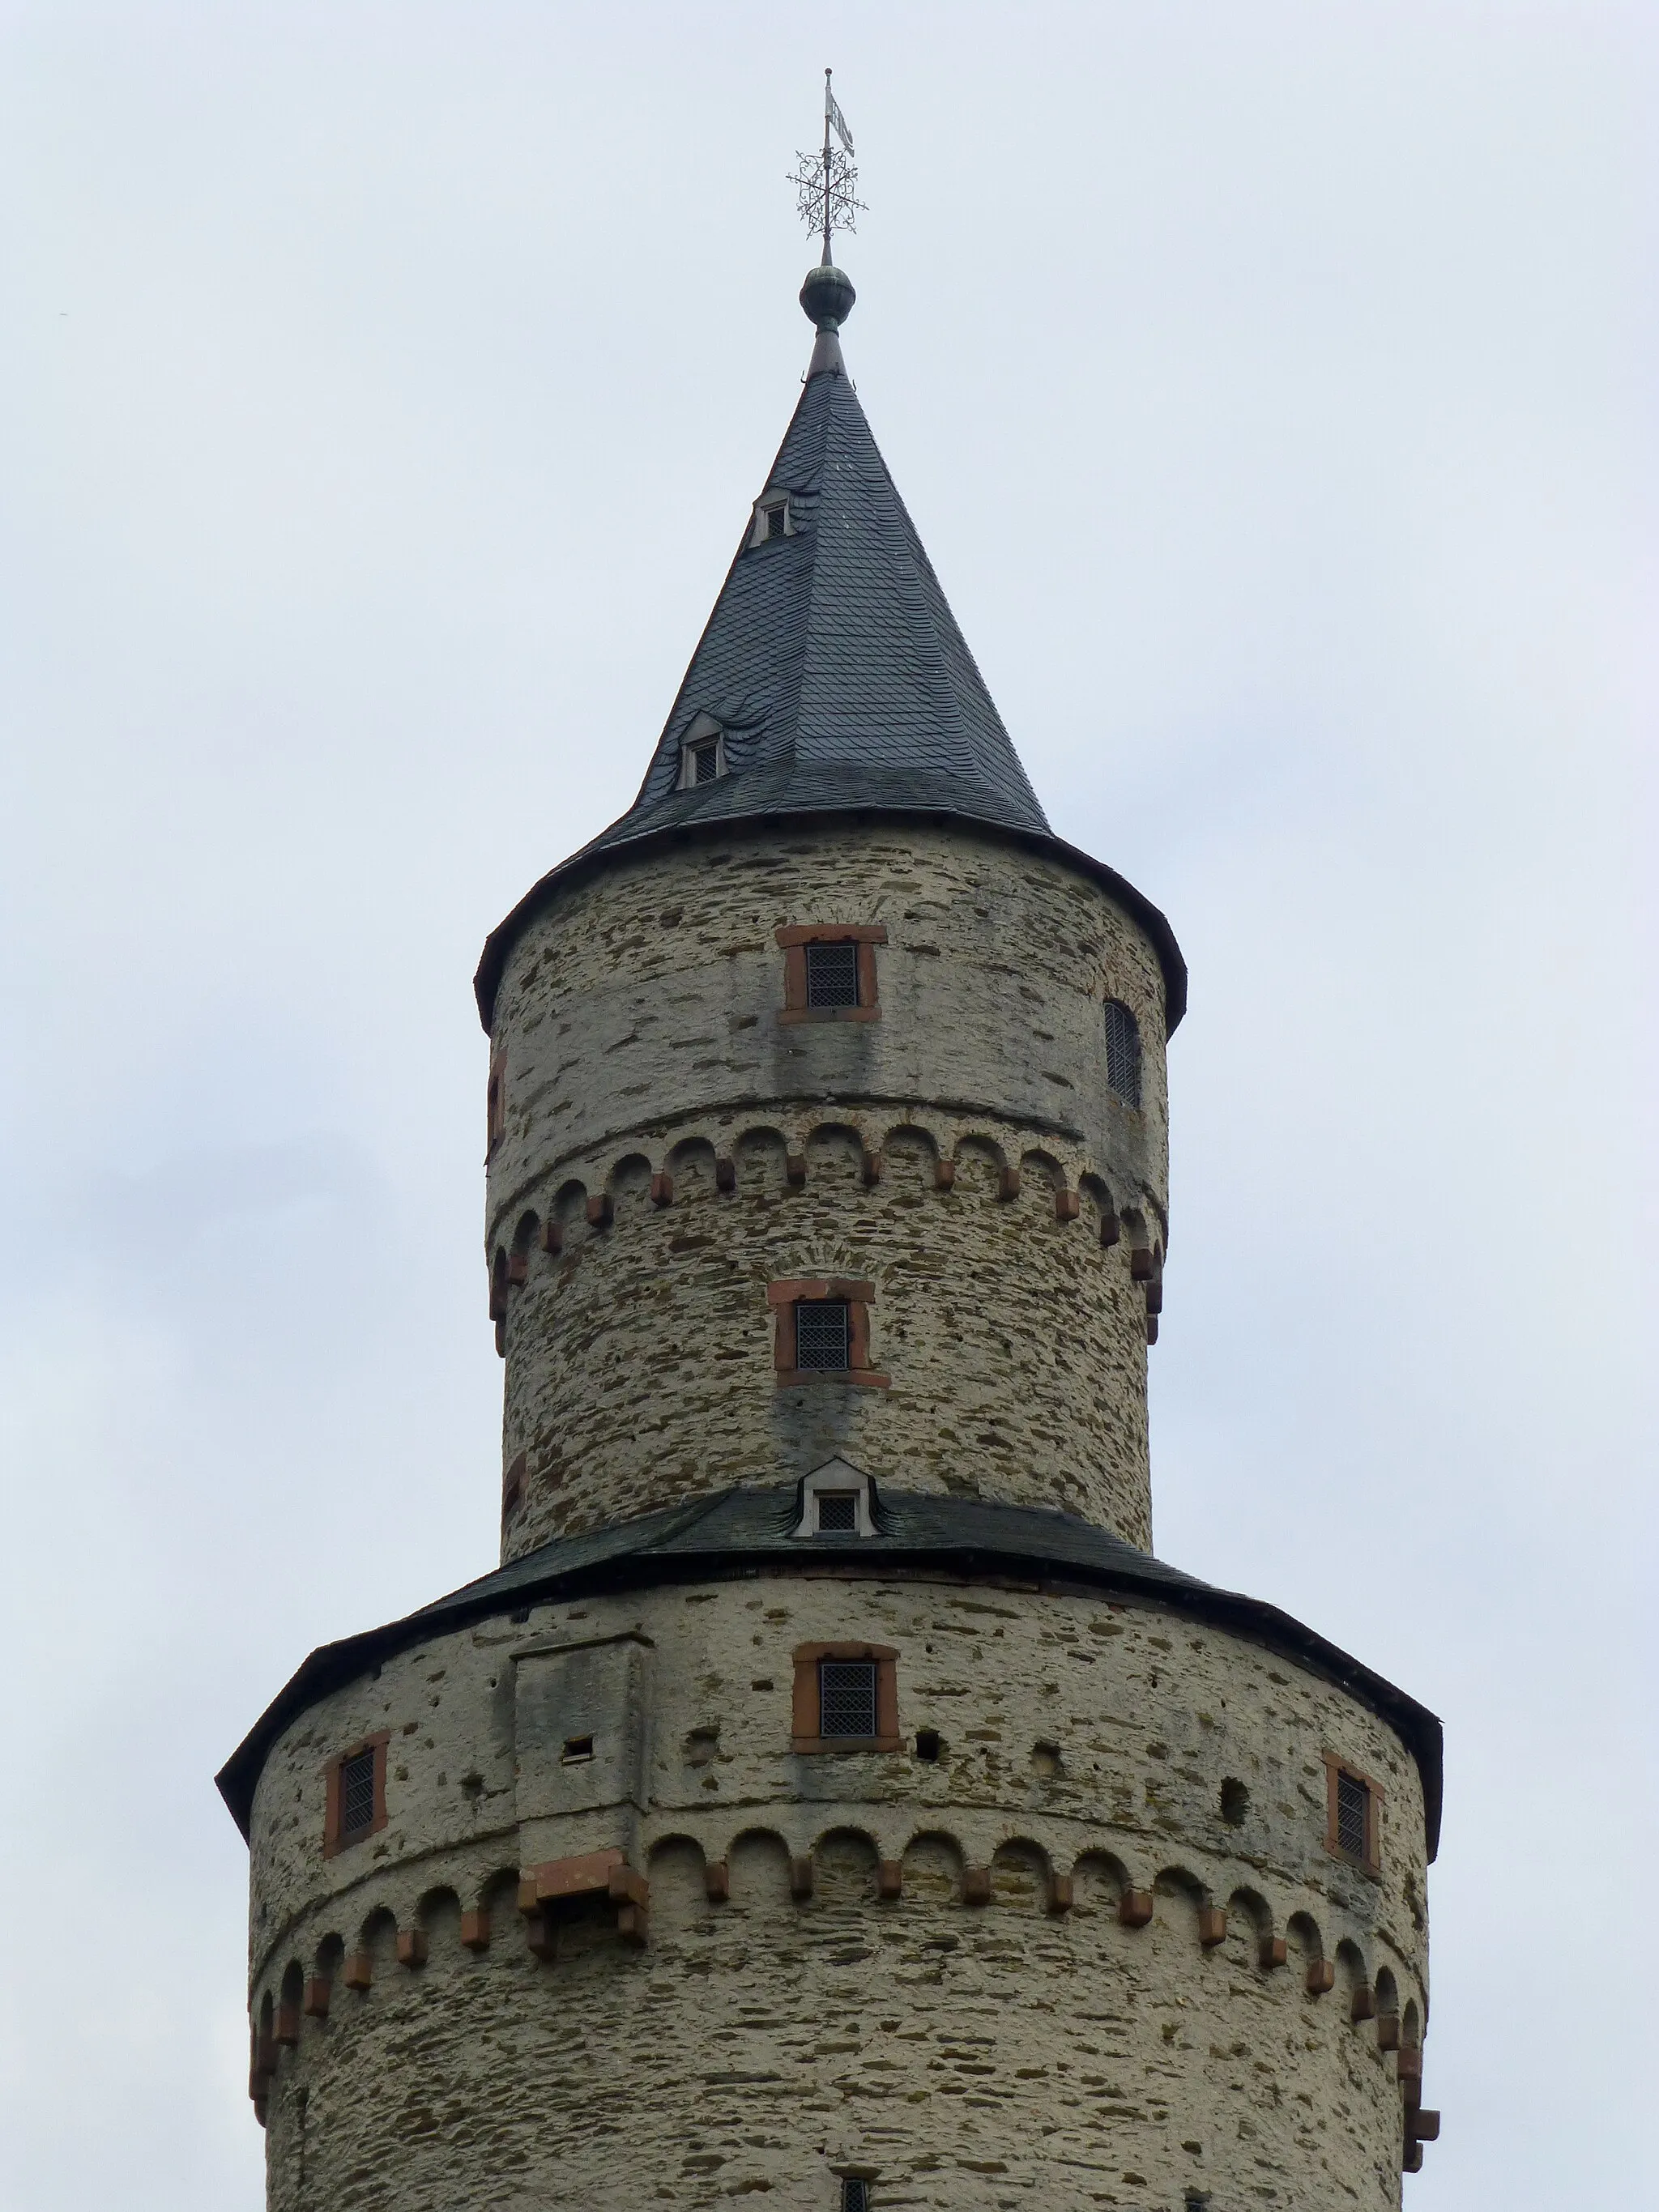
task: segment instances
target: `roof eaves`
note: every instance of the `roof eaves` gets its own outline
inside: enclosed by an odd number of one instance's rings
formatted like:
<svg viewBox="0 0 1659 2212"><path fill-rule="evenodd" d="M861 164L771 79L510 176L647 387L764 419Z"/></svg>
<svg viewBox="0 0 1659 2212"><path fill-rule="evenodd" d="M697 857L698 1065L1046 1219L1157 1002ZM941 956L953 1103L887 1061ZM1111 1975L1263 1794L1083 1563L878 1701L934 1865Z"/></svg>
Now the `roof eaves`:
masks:
<svg viewBox="0 0 1659 2212"><path fill-rule="evenodd" d="M1202 1583L1068 1515L887 1492L883 1505L896 1522L921 1521L921 1529L867 1540L834 1555L848 1571L1018 1576L1048 1587L1073 1586L1195 1615L1294 1658L1341 1686L1389 1723L1412 1752L1422 1778L1428 1858L1437 1851L1442 1800L1441 1722L1407 1694L1275 1606ZM254 1793L267 1756L281 1732L319 1698L424 1638L555 1595L778 1570L823 1567L822 1549L806 1553L784 1533L793 1490L732 1488L589 1537L554 1541L402 1619L321 1647L308 1656L221 1769L216 1784L246 1839ZM956 1540L927 1540L927 1524L958 1529Z"/></svg>
<svg viewBox="0 0 1659 2212"><path fill-rule="evenodd" d="M485 1033L492 1030L495 997L512 949L522 930L556 892L597 873L612 860L629 859L666 844L708 842L717 836L808 826L837 819L915 819L950 824L1062 860L1094 881L1122 906L1145 931L1157 953L1165 988L1165 1036L1173 1034L1188 1008L1188 969L1171 926L1160 909L1116 871L1058 836L961 809L851 804L836 808L781 809L752 814L728 813L707 820L646 821L620 836L616 823L539 878L488 936L474 979L475 998Z"/></svg>

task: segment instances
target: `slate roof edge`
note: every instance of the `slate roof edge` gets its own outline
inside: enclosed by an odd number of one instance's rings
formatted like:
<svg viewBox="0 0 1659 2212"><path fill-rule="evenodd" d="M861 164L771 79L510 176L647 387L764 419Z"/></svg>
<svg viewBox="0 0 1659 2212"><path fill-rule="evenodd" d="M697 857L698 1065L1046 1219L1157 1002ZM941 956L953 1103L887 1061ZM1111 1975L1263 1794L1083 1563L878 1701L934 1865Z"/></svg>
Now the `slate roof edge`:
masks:
<svg viewBox="0 0 1659 2212"><path fill-rule="evenodd" d="M398 1620L319 1647L308 1656L222 1766L215 1781L245 1840L248 1838L253 1795L270 1748L283 1730L323 1696L422 1640L550 1596L825 1565L832 1556L852 1571L938 1571L969 1576L1015 1575L1054 1585L1078 1585L1206 1619L1311 1668L1354 1696L1396 1731L1418 1765L1424 1792L1427 1858L1437 1856L1442 1810L1443 1724L1415 1699L1275 1605L1200 1582L1066 1515L973 1504L969 1516L977 1526L1002 1528L1006 1542L971 1536L942 1545L868 1539L834 1550L781 1536L765 1543L692 1542L698 1522L722 1518L722 1509L749 1498L781 1504L794 1490L734 1488L592 1535L549 1544ZM1084 1559L1036 1540L1047 1522L1061 1538L1074 1531L1120 1556ZM948 1513L955 1500L927 1499L928 1506Z"/></svg>
<svg viewBox="0 0 1659 2212"><path fill-rule="evenodd" d="M992 840L1017 845L1062 860L1093 880L1129 913L1148 935L1158 955L1166 991L1166 1036L1172 1034L1187 1010L1188 970L1171 926L1161 910L1115 870L1051 832L1029 829L961 810L865 803L835 808L802 809L716 817L705 823L665 823L613 839L616 824L543 876L488 935L474 979L474 993L484 1032L492 1030L495 996L511 951L523 928L558 890L598 872L616 859L630 858L665 843L713 841L721 836L753 836L767 830L853 819L911 819L956 824Z"/></svg>

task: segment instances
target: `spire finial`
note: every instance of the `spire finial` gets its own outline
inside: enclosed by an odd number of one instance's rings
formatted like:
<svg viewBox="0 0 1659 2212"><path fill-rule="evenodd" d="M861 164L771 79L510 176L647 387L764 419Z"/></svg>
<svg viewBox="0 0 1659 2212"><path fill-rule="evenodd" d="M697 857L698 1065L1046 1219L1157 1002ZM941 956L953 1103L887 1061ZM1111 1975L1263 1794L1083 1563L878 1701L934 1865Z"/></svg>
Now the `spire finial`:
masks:
<svg viewBox="0 0 1659 2212"><path fill-rule="evenodd" d="M801 307L819 333L806 375L844 371L837 335L857 296L850 281L834 263L831 247L835 230L854 231L856 214L865 210L855 192L858 174L852 160L854 147L849 127L834 96L831 69L825 67L823 133L821 150L799 153L797 167L791 179L797 187L799 212L807 227L822 236L821 264L809 270L799 295Z"/></svg>
<svg viewBox="0 0 1659 2212"><path fill-rule="evenodd" d="M832 70L825 68L823 144L820 150L798 153L797 168L789 179L797 185L799 212L808 228L822 235L822 267L833 267L832 242L834 231L854 232L856 214L865 208L856 197L857 172L853 161L854 146L850 130L832 92Z"/></svg>

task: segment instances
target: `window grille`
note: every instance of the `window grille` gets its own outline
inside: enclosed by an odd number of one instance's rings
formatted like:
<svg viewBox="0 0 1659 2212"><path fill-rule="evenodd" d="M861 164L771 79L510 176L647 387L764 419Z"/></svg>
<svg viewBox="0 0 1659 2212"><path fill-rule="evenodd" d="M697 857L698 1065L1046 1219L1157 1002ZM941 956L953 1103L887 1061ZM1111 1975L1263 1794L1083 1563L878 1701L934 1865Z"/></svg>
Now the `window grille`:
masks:
<svg viewBox="0 0 1659 2212"><path fill-rule="evenodd" d="M868 2183L861 2178L848 2176L842 2179L841 2194L841 2212L871 2212L871 2200Z"/></svg>
<svg viewBox="0 0 1659 2212"><path fill-rule="evenodd" d="M784 504L779 503L764 508L764 534L768 539L786 534L787 519L787 509Z"/></svg>
<svg viewBox="0 0 1659 2212"><path fill-rule="evenodd" d="M820 1533L857 1533L857 1493L850 1492L819 1492L817 1498L817 1528Z"/></svg>
<svg viewBox="0 0 1659 2212"><path fill-rule="evenodd" d="M850 1363L850 1312L845 1301L800 1300L795 1305L796 1340L796 1366L800 1370L837 1371L848 1370Z"/></svg>
<svg viewBox="0 0 1659 2212"><path fill-rule="evenodd" d="M375 1751L368 1749L343 1760L340 1771L340 1834L346 1838L373 1827L375 1817Z"/></svg>
<svg viewBox="0 0 1659 2212"><path fill-rule="evenodd" d="M1338 1844L1341 1850L1360 1861L1368 1859L1370 1790L1361 1779L1339 1769L1336 1780L1336 1830Z"/></svg>
<svg viewBox="0 0 1659 2212"><path fill-rule="evenodd" d="M1115 999L1106 1001L1105 1018L1108 1082L1112 1091L1126 1104L1138 1110L1141 1104L1142 1057L1140 1036L1135 1016L1127 1006Z"/></svg>
<svg viewBox="0 0 1659 2212"><path fill-rule="evenodd" d="M860 1003L858 983L858 945L852 942L809 945L805 948L806 977L806 1003L809 1007L855 1006Z"/></svg>
<svg viewBox="0 0 1659 2212"><path fill-rule="evenodd" d="M819 1662L819 1733L823 1738L874 1739L877 1735L877 1662L823 1660Z"/></svg>
<svg viewBox="0 0 1659 2212"><path fill-rule="evenodd" d="M694 745L690 749L690 773L687 781L693 786L699 786L717 779L719 763L717 740Z"/></svg>

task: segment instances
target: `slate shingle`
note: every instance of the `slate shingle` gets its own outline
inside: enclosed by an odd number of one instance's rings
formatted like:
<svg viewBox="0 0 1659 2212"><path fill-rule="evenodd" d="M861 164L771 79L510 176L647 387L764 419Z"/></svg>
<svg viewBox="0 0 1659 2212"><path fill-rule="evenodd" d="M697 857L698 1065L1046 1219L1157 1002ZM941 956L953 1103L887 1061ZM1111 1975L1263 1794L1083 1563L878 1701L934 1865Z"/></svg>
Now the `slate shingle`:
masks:
<svg viewBox="0 0 1659 2212"><path fill-rule="evenodd" d="M632 805L614 823L540 881L488 939L474 982L482 1020L489 1029L499 980L519 930L556 885L667 834L856 812L957 821L1050 851L1092 876L1139 921L1155 946L1165 981L1167 1029L1173 1030L1186 1006L1186 967L1165 916L1121 876L1053 834L872 436L836 345L830 367L810 374L763 492L789 495L791 533L751 544L752 518L745 520L741 542ZM730 774L688 790L678 790L682 744L703 714L721 726Z"/></svg>

